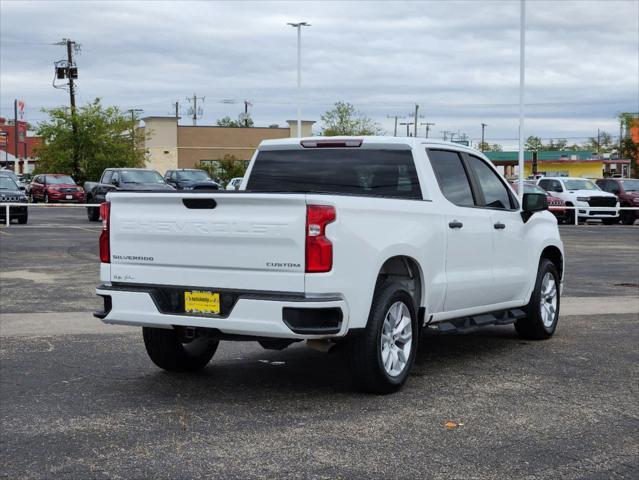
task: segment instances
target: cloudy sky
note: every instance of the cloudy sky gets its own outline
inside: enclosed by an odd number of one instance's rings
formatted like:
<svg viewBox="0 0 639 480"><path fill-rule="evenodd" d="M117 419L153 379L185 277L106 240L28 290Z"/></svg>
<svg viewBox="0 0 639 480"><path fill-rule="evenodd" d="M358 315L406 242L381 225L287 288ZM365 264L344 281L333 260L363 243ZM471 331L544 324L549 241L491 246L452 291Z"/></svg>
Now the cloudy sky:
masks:
<svg viewBox="0 0 639 480"><path fill-rule="evenodd" d="M303 30L303 118L317 120L336 100L350 101L392 134L394 115L407 116L418 102L425 121L437 123L430 132L440 138L442 131L466 132L474 140L480 138L482 122L487 123L486 139L508 145L516 145L519 72L519 0L490 1L364 2L81 2L18 2L3 0L0 5L0 115L11 116L14 97L27 103L26 119L35 123L45 117L40 108L68 104L67 92L52 88L53 62L66 56L63 46L51 45L65 37L80 42L78 96L80 104L99 97L124 109L141 107L146 115L167 115L176 99L188 110L187 95L204 96L202 124L210 124L224 115L237 116L246 98L254 104L250 111L259 127L295 118L296 34L285 22L306 21L313 25ZM617 112L639 110L639 0L527 1L527 111L526 134L580 141L602 129L618 134Z"/></svg>

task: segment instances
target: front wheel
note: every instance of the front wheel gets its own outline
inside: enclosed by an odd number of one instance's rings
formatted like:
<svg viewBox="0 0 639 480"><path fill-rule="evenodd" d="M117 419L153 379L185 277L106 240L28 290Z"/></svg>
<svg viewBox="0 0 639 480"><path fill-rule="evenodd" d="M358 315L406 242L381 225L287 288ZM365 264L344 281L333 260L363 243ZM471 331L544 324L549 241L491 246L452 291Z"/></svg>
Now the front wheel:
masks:
<svg viewBox="0 0 639 480"><path fill-rule="evenodd" d="M399 284L389 284L382 287L376 292L366 328L363 333L353 339L349 348L354 382L363 391L382 394L394 392L401 388L406 381L416 356L419 329L413 298Z"/></svg>
<svg viewBox="0 0 639 480"><path fill-rule="evenodd" d="M170 329L143 327L143 338L148 355L155 365L167 371L196 371L205 367L209 362L215 353L220 341L203 336L190 339L184 338L176 328Z"/></svg>
<svg viewBox="0 0 639 480"><path fill-rule="evenodd" d="M635 219L636 211L628 210L622 210L620 213L621 218L621 222L625 225L633 225L635 221Z"/></svg>
<svg viewBox="0 0 639 480"><path fill-rule="evenodd" d="M19 217L18 218L18 224L27 224L28 220L28 213L25 213L25 214Z"/></svg>
<svg viewBox="0 0 639 480"><path fill-rule="evenodd" d="M515 324L516 331L521 338L540 340L549 338L553 335L556 329L559 317L560 301L560 279L558 271L555 265L548 259L542 258L539 265L535 287L528 304L525 308L526 317L517 321Z"/></svg>

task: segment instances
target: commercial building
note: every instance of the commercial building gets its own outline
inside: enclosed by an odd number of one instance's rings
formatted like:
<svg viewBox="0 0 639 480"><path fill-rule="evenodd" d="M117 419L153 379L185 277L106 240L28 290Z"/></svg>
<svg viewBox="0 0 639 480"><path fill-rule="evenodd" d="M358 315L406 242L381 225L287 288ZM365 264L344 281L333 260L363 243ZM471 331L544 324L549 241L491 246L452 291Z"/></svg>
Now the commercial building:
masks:
<svg viewBox="0 0 639 480"><path fill-rule="evenodd" d="M37 160L35 150L42 142L42 137L30 136L27 130L27 122L18 120L17 151L16 153L16 130L15 125L7 123L5 118L0 117L0 166L13 170L17 173L29 173L33 171Z"/></svg>
<svg viewBox="0 0 639 480"><path fill-rule="evenodd" d="M528 151L524 152L524 162L525 176L530 176L533 172L549 176L565 176L591 178L600 178L604 176L620 175L628 178L630 170L630 159L623 159L605 158L588 151L576 150L570 151L540 151L536 152ZM502 168L505 177L515 177L518 163L518 151L505 151L503 152L485 152L486 156L497 166Z"/></svg>
<svg viewBox="0 0 639 480"><path fill-rule="evenodd" d="M297 135L296 121L290 120L287 127L257 127L241 128L210 126L191 126L179 125L176 117L168 117L150 116L142 119L144 123L143 130L145 138L143 148L147 151L148 157L147 167L158 171L163 174L167 169L184 168L197 168L202 163L212 162L222 160L226 155L231 155L239 160L249 161L261 140L292 137ZM315 121L302 121L302 136L312 136L312 126Z"/></svg>

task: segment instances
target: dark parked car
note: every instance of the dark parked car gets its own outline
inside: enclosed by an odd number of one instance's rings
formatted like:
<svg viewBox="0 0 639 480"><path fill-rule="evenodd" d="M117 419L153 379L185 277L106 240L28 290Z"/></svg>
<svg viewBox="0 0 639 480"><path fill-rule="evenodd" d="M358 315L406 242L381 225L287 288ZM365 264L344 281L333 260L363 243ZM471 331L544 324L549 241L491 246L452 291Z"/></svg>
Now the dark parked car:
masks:
<svg viewBox="0 0 639 480"><path fill-rule="evenodd" d="M178 169L176 170L167 170L164 176L166 182L174 187L178 190L220 190L220 185L210 178L209 174L206 171L198 169Z"/></svg>
<svg viewBox="0 0 639 480"><path fill-rule="evenodd" d="M12 177L8 175L4 172L0 172L0 203L24 203L24 206L13 206L9 207L9 211L10 221L16 219L19 224L26 224L28 220L28 216L27 197ZM6 222L6 207L0 207L0 221Z"/></svg>
<svg viewBox="0 0 639 480"><path fill-rule="evenodd" d="M41 174L35 176L32 181L29 188L29 198L32 203L40 202L49 203L84 203L84 191L82 187L76 184L72 177L62 174Z"/></svg>
<svg viewBox="0 0 639 480"><path fill-rule="evenodd" d="M99 182L86 182L84 188L86 195L86 203L93 204L105 202L107 193L111 191L165 191L174 190L174 188L166 183L163 178L157 171L153 170L138 168L111 168L104 171ZM99 221L100 215L98 207L87 207L87 214L90 221Z"/></svg>
<svg viewBox="0 0 639 480"><path fill-rule="evenodd" d="M20 190L25 190L25 185L20 181L19 176L14 173L13 171L8 169L3 168L1 169L0 170L0 174L7 176L8 176L13 179L18 186Z"/></svg>
<svg viewBox="0 0 639 480"><path fill-rule="evenodd" d="M639 179L621 178L607 178L597 180L596 184L604 191L614 194L618 197L621 207L639 207ZM632 225L639 216L639 210L620 210L620 216L621 222L626 225Z"/></svg>

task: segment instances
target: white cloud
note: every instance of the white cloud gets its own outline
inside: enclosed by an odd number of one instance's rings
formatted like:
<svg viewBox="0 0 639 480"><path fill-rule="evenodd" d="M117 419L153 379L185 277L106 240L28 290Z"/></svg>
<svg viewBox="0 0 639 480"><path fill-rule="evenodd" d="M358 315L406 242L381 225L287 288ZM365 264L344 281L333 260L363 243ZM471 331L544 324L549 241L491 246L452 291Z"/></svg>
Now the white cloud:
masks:
<svg viewBox="0 0 639 480"><path fill-rule="evenodd" d="M15 96L27 100L27 114L33 121L43 117L38 108L67 103L66 93L51 87L53 61L64 57L64 47L47 45L69 36L83 45L79 58L79 100L84 103L98 96L123 108L144 108L146 114L168 114L171 102L196 93L205 96L205 124L222 116L239 114L240 106L220 103L221 99L254 100L253 115L258 124L280 123L294 116L296 54L294 29L286 26L286 21L305 20L314 25L303 30L304 117L316 119L337 100L350 101L391 131L393 122L386 116L409 113L417 101L429 120L437 123L434 131L458 129L477 139L482 121L489 124L487 137L516 138L519 59L519 1L344 2L210 2L15 2L4 0L0 5L0 114L9 116ZM575 137L594 135L598 127L614 131L617 111L639 110L639 2L635 1L528 1L527 94L530 135Z"/></svg>

